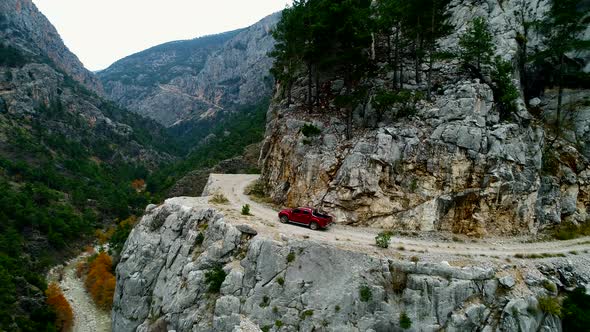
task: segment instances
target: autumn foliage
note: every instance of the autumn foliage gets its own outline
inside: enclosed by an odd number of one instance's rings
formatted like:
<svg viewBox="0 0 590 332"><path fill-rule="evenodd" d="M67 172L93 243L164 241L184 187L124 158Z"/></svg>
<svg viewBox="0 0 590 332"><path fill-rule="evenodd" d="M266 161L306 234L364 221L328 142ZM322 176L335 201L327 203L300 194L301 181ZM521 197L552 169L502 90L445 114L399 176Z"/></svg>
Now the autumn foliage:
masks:
<svg viewBox="0 0 590 332"><path fill-rule="evenodd" d="M98 307L103 309L108 310L112 307L113 298L115 289L116 279L112 272L112 261L110 256L104 252L100 252L88 265L88 272L86 276L85 285L87 290Z"/></svg>
<svg viewBox="0 0 590 332"><path fill-rule="evenodd" d="M138 192L143 192L141 191L145 190L146 186L145 180L141 179L134 179L131 184L132 188L136 190Z"/></svg>
<svg viewBox="0 0 590 332"><path fill-rule="evenodd" d="M51 283L45 292L47 298L46 301L49 306L55 311L56 315L56 326L59 331L70 331L72 327L73 323L73 313L72 309L70 305L64 296L59 286L55 283Z"/></svg>

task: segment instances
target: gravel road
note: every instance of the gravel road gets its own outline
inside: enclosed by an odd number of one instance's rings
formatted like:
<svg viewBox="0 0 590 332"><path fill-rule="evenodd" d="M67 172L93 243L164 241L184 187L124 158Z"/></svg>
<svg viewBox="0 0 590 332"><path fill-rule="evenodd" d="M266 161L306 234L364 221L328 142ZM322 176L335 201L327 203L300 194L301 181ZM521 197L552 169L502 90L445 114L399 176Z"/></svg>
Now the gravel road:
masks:
<svg viewBox="0 0 590 332"><path fill-rule="evenodd" d="M355 249L375 251L375 237L381 230L368 228L335 225L324 231L312 231L307 228L291 224L282 224L278 222L277 211L267 206L254 201L244 193L246 187L254 181L258 179L259 175L233 174L211 174L206 191L210 193L222 192L228 199L230 204L216 206L229 217L240 220L247 219L259 233L267 233L272 236L280 235L307 239L330 243ZM572 252L583 253L590 249L590 236L567 241L523 242L523 238L493 238L481 239L476 242L454 242L406 237L392 237L390 250L395 250L403 246L403 250L444 254L482 256L507 257L519 254L529 255L534 254L564 254L568 255ZM240 216L239 212L244 204L249 204L253 217Z"/></svg>

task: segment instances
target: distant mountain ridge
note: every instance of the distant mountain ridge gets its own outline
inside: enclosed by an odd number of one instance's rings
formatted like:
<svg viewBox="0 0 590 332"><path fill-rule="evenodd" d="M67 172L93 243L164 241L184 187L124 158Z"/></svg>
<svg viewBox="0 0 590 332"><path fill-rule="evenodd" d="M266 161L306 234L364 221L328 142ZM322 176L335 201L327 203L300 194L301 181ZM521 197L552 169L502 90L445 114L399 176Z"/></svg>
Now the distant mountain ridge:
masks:
<svg viewBox="0 0 590 332"><path fill-rule="evenodd" d="M51 60L56 67L66 73L74 79L88 88L96 92L101 92L102 88L101 83L95 75L85 68L78 58L65 46L60 36L55 28L44 15L40 12L31 0L2 0L0 3L0 41L14 45L21 50L24 54L40 56L46 57Z"/></svg>
<svg viewBox="0 0 590 332"><path fill-rule="evenodd" d="M97 74L104 86L106 94L114 101L134 112L151 118L169 127L182 123L212 118L221 111L234 111L243 106L258 104L261 100L269 97L273 87L273 81L269 71L273 61L266 55L275 46L271 32L280 17L280 13L276 13L249 27L220 34L198 38L192 40L171 42L153 47L120 60Z"/></svg>

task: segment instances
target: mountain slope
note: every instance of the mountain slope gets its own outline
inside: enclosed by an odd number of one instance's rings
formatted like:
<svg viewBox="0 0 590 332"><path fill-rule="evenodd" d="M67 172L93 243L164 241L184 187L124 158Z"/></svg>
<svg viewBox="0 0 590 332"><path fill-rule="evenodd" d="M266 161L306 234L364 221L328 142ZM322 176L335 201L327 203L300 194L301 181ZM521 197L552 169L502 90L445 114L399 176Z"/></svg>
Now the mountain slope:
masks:
<svg viewBox="0 0 590 332"><path fill-rule="evenodd" d="M107 95L113 100L135 112L154 119L167 126L173 126L181 122L209 118L224 110L232 111L236 108L259 103L262 98L270 96L272 89L272 80L268 72L272 64L266 53L275 45L270 32L280 15L274 14L248 28L187 41L179 41L160 45L121 60L98 74L105 87ZM176 132L187 132L186 128Z"/></svg>
<svg viewBox="0 0 590 332"><path fill-rule="evenodd" d="M75 55L69 51L62 41L56 29L43 14L39 12L35 5L30 0L3 0L0 4L0 40L6 43L13 44L25 54L35 55L45 57L51 60L59 70L63 71L75 80L79 82L88 88L97 91L101 91L101 86L100 82L91 72L86 69Z"/></svg>
<svg viewBox="0 0 590 332"><path fill-rule="evenodd" d="M175 159L173 141L158 124L121 109L92 91L101 87L96 80L65 47L54 28L29 0L9 1L1 2L0 49L0 193L0 279L2 295L0 302L0 330L13 331L51 331L56 314L46 306L43 292L46 286L43 275L48 267L59 263L79 247L92 239L93 230L112 223L115 218L126 218L141 211L152 197L141 185L131 186L134 179L139 184L156 168Z"/></svg>

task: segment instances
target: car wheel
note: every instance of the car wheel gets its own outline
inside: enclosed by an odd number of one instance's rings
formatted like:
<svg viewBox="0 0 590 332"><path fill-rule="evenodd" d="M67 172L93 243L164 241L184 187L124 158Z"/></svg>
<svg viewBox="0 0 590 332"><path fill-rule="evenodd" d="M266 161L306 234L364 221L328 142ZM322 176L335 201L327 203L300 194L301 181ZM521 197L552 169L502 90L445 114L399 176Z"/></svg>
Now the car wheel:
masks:
<svg viewBox="0 0 590 332"><path fill-rule="evenodd" d="M319 229L319 225L315 222L311 222L310 225L310 229L314 230L318 230Z"/></svg>
<svg viewBox="0 0 590 332"><path fill-rule="evenodd" d="M281 223L287 223L289 220L287 216L281 216L279 219Z"/></svg>

